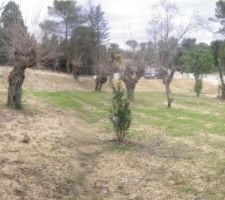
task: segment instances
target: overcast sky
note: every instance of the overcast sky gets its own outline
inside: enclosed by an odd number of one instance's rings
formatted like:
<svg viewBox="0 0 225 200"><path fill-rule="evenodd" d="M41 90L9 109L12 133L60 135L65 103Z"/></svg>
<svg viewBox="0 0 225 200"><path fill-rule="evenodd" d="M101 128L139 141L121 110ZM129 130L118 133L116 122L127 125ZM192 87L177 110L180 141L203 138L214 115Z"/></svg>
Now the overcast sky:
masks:
<svg viewBox="0 0 225 200"><path fill-rule="evenodd" d="M127 40L132 39L138 40L140 42L146 41L148 38L147 30L148 22L150 18L152 11L152 6L156 4L159 0L93 0L93 2L102 4L102 8L106 14L106 18L109 24L110 30L110 34L111 42L115 42L123 46ZM203 18L207 19L214 16L215 7L217 0L172 0L177 6L181 15L180 19L182 20L188 19L195 13L199 14ZM46 17L47 11L47 6L52 5L53 0L15 0L20 6L27 24L33 32L38 28L34 26L40 22ZM216 36L209 32L205 30L206 31L199 31L191 34L190 37L196 37L199 42L205 42L210 43L211 40L216 39ZM87 0L77 0L78 5L87 6ZM34 20L38 18L38 20Z"/></svg>

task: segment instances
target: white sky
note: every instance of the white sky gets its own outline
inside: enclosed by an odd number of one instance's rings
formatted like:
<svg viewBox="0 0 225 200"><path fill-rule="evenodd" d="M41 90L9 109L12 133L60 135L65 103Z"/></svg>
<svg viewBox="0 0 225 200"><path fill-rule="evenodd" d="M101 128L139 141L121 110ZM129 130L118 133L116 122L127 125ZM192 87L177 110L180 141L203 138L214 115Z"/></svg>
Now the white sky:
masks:
<svg viewBox="0 0 225 200"><path fill-rule="evenodd" d="M134 39L140 42L145 41L148 39L147 31L146 31L151 14L152 6L156 4L159 0L93 0L93 2L102 4L102 8L105 12L107 21L108 21L110 29L110 34L111 42L115 42L123 46L127 40ZM38 26L34 27L33 23L36 25L40 22L46 17L47 11L47 6L52 4L54 0L15 0L20 6L26 23L30 28L30 30L35 31L38 29ZM187 20L195 13L199 14L203 18L207 19L214 16L215 7L217 0L171 0L178 6L181 16L181 20ZM216 39L216 36L209 32L205 30L192 33L189 36L197 38L198 42L205 42L209 43L214 39ZM77 0L78 5L87 6L88 0ZM39 11L41 16L36 22L33 20L39 16Z"/></svg>

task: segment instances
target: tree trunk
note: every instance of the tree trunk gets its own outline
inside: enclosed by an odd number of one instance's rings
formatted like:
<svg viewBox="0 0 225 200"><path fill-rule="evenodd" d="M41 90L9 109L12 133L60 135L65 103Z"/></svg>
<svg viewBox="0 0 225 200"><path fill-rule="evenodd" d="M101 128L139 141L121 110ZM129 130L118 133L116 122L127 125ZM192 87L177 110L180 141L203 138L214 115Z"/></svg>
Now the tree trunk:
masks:
<svg viewBox="0 0 225 200"><path fill-rule="evenodd" d="M9 82L8 95L7 105L12 108L17 109L21 108L22 106L22 87L25 77L25 71L26 67L16 66L12 71L9 76L8 81Z"/></svg>
<svg viewBox="0 0 225 200"><path fill-rule="evenodd" d="M218 97L221 98L224 100L225 100L225 85L223 75L223 71L221 65L220 67L220 63L218 66L219 70L219 74L221 83L221 95Z"/></svg>
<svg viewBox="0 0 225 200"><path fill-rule="evenodd" d="M96 79L95 84L95 91L98 91L99 85L99 83Z"/></svg>
<svg viewBox="0 0 225 200"><path fill-rule="evenodd" d="M221 86L221 94L220 98L224 100L225 100L225 87Z"/></svg>
<svg viewBox="0 0 225 200"><path fill-rule="evenodd" d="M135 101L134 100L134 92L136 85L137 81L136 83L136 80L131 80L127 81L124 81L125 83L126 88L127 92L127 99L131 102Z"/></svg>
<svg viewBox="0 0 225 200"><path fill-rule="evenodd" d="M171 108L171 105L173 100L170 95L171 94L170 89L170 84L169 83L165 83L165 87L166 91L164 92L166 92L167 100L167 108Z"/></svg>
<svg viewBox="0 0 225 200"><path fill-rule="evenodd" d="M127 97L129 101L133 102L134 100L134 88L127 88Z"/></svg>
<svg viewBox="0 0 225 200"><path fill-rule="evenodd" d="M79 67L78 67L74 65L73 66L73 72L72 70L73 75L76 80L78 79L78 73Z"/></svg>
<svg viewBox="0 0 225 200"><path fill-rule="evenodd" d="M202 84L203 86L202 80L202 76L199 75L201 74L196 74L195 72L194 77L195 77L194 90L195 94L196 92L196 97L199 97L201 93L202 89Z"/></svg>
<svg viewBox="0 0 225 200"><path fill-rule="evenodd" d="M68 56L66 56L66 71L69 75L71 73L70 64Z"/></svg>
<svg viewBox="0 0 225 200"><path fill-rule="evenodd" d="M165 86L165 91L167 99L167 108L171 108L173 99L171 98L171 94L170 85L173 79L175 71L176 71L176 68L172 67L169 68L169 67L165 68L162 68L163 79L163 83Z"/></svg>
<svg viewBox="0 0 225 200"><path fill-rule="evenodd" d="M99 74L101 75L97 75L95 82L95 91L99 91L100 92L102 88L102 85L106 83L107 81L107 76L103 74Z"/></svg>
<svg viewBox="0 0 225 200"><path fill-rule="evenodd" d="M65 54L66 62L66 71L67 73L71 73L70 63L69 58L70 58L69 51L69 47L68 36L69 38L68 33L68 24L66 20L65 21L65 40L66 44L64 45L66 45L65 50L66 56Z"/></svg>

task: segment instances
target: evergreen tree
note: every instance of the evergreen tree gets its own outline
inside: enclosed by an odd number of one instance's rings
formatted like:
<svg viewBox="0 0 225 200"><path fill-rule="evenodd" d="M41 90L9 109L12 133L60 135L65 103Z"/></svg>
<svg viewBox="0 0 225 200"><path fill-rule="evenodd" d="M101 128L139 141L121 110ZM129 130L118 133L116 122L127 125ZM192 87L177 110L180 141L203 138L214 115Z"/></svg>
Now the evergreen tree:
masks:
<svg viewBox="0 0 225 200"><path fill-rule="evenodd" d="M100 62L102 54L105 54L101 51L104 51L104 48L102 48L109 40L109 29L108 24L105 18L105 14L102 10L101 5L94 6L90 1L90 3L88 15L88 19L89 27L92 28L96 35L96 47L94 51L95 62L98 63Z"/></svg>
<svg viewBox="0 0 225 200"><path fill-rule="evenodd" d="M225 1L221 0L219 0L216 4L215 17L217 18L214 20L218 21L221 25L221 28L219 29L219 33L224 34L225 34Z"/></svg>
<svg viewBox="0 0 225 200"><path fill-rule="evenodd" d="M197 98L200 94L202 89L202 76L203 74L207 74L212 68L214 63L213 54L210 48L204 44L199 44L192 48L184 55L183 55L181 59L184 64L185 65L189 67L190 67L191 71L194 75L195 79L195 83L194 90L196 94Z"/></svg>
<svg viewBox="0 0 225 200"><path fill-rule="evenodd" d="M13 1L9 1L7 5L5 6L1 16L1 21L3 24L3 28L7 28L13 25L18 24L16 25L20 24L23 27L25 27L24 21L18 4L17 4Z"/></svg>
<svg viewBox="0 0 225 200"><path fill-rule="evenodd" d="M83 21L82 17L81 16L81 8L76 5L76 1L72 0L65 1L55 0L54 1L53 6L48 8L48 12L50 16L55 17L55 19L52 23L53 27L57 25L58 34L63 36L65 41L63 46L64 48L64 55L66 63L66 69L69 74L71 72L70 63L71 61L69 45L69 40L71 36L73 30L80 25Z"/></svg>

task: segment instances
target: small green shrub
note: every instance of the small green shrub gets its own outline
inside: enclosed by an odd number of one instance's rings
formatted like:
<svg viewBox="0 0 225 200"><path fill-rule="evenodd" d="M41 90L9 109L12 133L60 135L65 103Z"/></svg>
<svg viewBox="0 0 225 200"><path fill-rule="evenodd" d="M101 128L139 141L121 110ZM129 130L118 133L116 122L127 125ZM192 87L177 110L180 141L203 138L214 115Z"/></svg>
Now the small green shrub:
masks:
<svg viewBox="0 0 225 200"><path fill-rule="evenodd" d="M195 82L194 90L196 94L197 97L199 97L201 93L203 87L203 83L201 79L197 80Z"/></svg>
<svg viewBox="0 0 225 200"><path fill-rule="evenodd" d="M131 112L129 102L126 97L124 97L125 92L124 91L120 83L116 84L118 85L112 85L113 90L113 94L112 107L110 111L111 115L110 114L110 119L113 125L115 133L116 133L117 139L119 142L123 143L125 137L128 133L128 131L130 127L132 119L131 116Z"/></svg>

